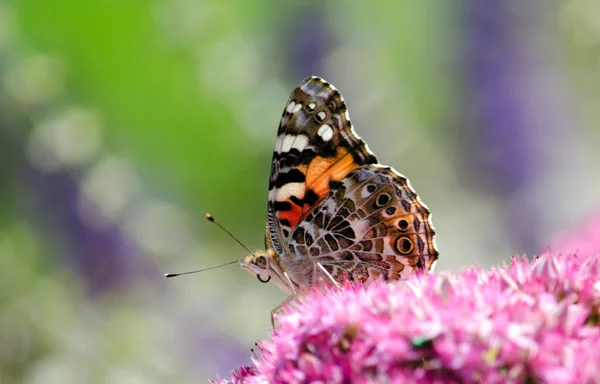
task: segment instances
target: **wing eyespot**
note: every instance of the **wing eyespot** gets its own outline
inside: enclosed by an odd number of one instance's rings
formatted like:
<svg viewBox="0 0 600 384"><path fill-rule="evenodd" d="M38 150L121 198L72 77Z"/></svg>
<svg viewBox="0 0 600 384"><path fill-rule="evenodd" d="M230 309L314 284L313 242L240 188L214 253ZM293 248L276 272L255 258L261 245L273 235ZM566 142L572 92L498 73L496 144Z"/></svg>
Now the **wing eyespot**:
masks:
<svg viewBox="0 0 600 384"><path fill-rule="evenodd" d="M314 117L314 118L317 122L322 123L326 120L327 116L327 114L325 111L321 111L317 113L316 113Z"/></svg>
<svg viewBox="0 0 600 384"><path fill-rule="evenodd" d="M398 223L398 227L400 231L405 232L409 227L409 222L405 219L400 219Z"/></svg>
<svg viewBox="0 0 600 384"><path fill-rule="evenodd" d="M401 236L396 240L395 245L396 249L400 254L405 255L409 254L413 251L414 247L414 245L410 238L406 236Z"/></svg>
<svg viewBox="0 0 600 384"><path fill-rule="evenodd" d="M389 193L383 192L382 193L378 195L374 205L375 205L376 208L381 208L388 204L391 200L391 196Z"/></svg>

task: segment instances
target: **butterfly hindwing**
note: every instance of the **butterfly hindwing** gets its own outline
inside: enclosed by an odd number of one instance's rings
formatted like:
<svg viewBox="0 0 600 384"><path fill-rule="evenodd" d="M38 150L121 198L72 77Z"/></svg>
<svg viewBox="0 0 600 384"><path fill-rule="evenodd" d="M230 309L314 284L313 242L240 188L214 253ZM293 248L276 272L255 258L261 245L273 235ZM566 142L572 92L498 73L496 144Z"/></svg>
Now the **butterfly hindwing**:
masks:
<svg viewBox="0 0 600 384"><path fill-rule="evenodd" d="M407 271L420 270L430 271L438 257L438 253L435 243L435 232L431 223L429 209L419 198L406 178L389 167L377 165L365 165L355 169L333 190L321 202L294 231L290 239L288 253L299 258L306 254L314 262L321 263L334 279L341 282L345 276L352 280L366 281L381 277L387 280L396 280L406 275ZM281 260L285 267L292 270L299 260Z"/></svg>
<svg viewBox="0 0 600 384"><path fill-rule="evenodd" d="M376 157L368 148L365 143L354 131L342 96L332 85L317 77L310 77L302 82L292 93L285 107L280 123L274 153L269 185L268 215L266 241L281 256L287 251L284 246L289 240L292 232L298 225L317 205L323 198L351 172L361 166L377 163Z"/></svg>

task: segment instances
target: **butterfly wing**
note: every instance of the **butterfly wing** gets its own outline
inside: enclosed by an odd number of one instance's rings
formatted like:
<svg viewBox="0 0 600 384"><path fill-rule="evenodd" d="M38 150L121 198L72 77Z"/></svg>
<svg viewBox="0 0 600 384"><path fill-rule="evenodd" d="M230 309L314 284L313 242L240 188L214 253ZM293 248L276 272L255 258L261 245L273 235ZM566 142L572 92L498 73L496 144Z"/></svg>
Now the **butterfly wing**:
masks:
<svg viewBox="0 0 600 384"><path fill-rule="evenodd" d="M331 191L294 231L289 242L289 253L310 255L310 260L322 264L335 280L341 282L346 275L350 280L364 281L376 279L380 276L386 280L396 280L406 276L410 270L431 270L439 256L435 241L435 232L431 222L431 213L412 188L407 178L389 167L378 165L366 165L353 170L340 184L336 189Z"/></svg>
<svg viewBox="0 0 600 384"><path fill-rule="evenodd" d="M272 248L280 255L284 255L291 233L306 216L322 201L332 188L354 170L363 165L378 163L375 156L353 130L343 98L337 89L319 77L310 77L302 82L292 93L287 103L280 122L274 153L269 185L268 215L266 237L267 248Z"/></svg>

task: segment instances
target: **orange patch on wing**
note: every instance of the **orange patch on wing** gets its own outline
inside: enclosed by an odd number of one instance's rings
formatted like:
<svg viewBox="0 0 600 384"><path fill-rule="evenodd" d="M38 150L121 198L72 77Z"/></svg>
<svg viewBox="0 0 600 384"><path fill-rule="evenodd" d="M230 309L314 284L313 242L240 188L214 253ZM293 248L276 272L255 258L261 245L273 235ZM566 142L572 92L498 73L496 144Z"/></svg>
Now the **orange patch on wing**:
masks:
<svg viewBox="0 0 600 384"><path fill-rule="evenodd" d="M306 174L306 181L307 189L313 190L319 197L319 199L323 198L330 190L329 183L332 180L336 182L340 181L349 173L359 166L354 160L351 154L342 148L338 148L336 157L330 158L316 157L309 165Z"/></svg>
<svg viewBox="0 0 600 384"><path fill-rule="evenodd" d="M316 157L307 165L300 166L298 169L306 175L306 187L305 191L312 190L318 197L319 202L330 190L329 182L332 180L338 182L344 178L349 173L360 166L354 160L351 154L342 148L338 148L336 156L331 158ZM305 203L300 207L289 199L285 200L291 204L291 209L286 211L282 211L278 213L279 220L287 220L290 224L290 228L294 228L315 208L316 204L311 204ZM296 196L297 198L301 199L305 196Z"/></svg>

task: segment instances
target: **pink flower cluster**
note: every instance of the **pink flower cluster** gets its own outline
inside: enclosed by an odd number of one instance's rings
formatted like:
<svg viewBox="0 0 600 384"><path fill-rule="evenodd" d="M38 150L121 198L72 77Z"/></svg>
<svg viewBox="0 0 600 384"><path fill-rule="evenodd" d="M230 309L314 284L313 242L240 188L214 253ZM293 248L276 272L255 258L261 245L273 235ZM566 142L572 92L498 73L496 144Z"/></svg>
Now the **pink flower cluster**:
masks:
<svg viewBox="0 0 600 384"><path fill-rule="evenodd" d="M548 253L530 263L524 259L513 258L509 265L487 271L469 268L456 275L446 273L422 275L394 284L378 282L364 286L347 284L343 289L316 290L291 305L277 319L279 324L273 332L271 340L260 343L261 356L254 359L255 367L243 367L234 372L233 380L220 382L253 383L351 382L488 383L526 382L537 383L600 383L600 255L596 254L584 257L573 254L553 255Z"/></svg>

